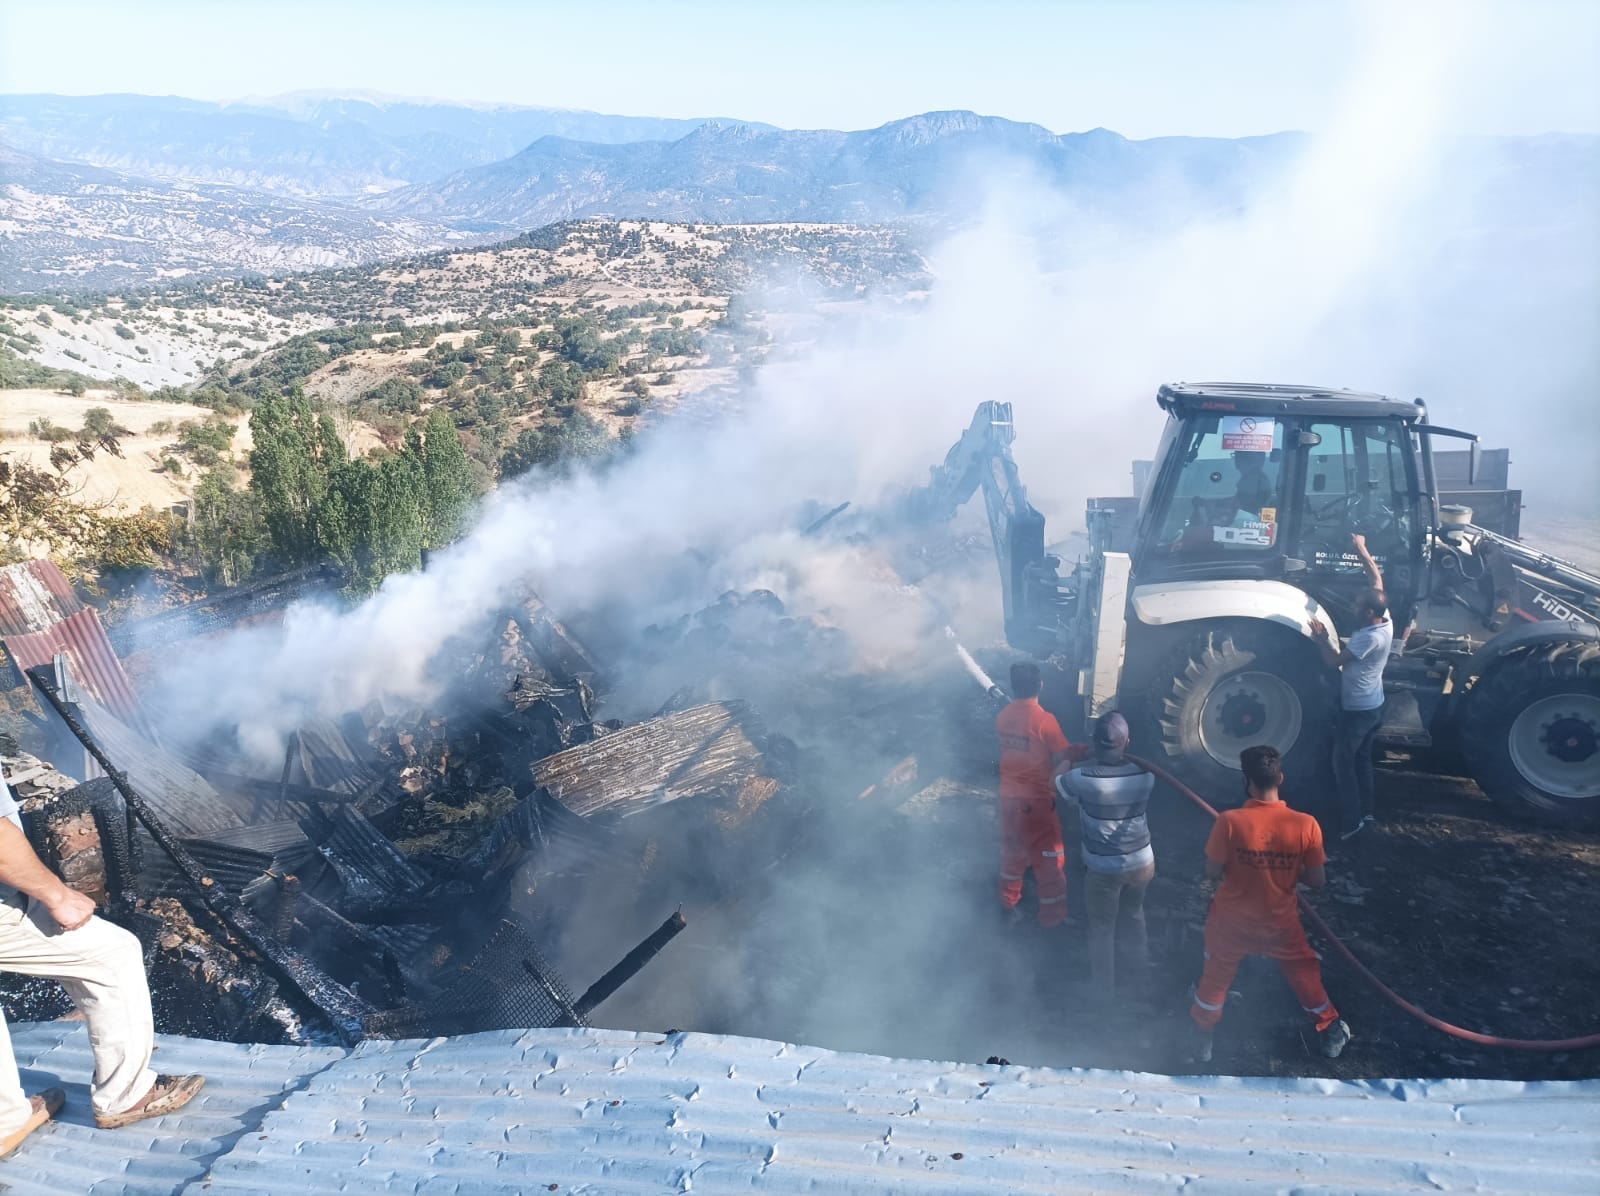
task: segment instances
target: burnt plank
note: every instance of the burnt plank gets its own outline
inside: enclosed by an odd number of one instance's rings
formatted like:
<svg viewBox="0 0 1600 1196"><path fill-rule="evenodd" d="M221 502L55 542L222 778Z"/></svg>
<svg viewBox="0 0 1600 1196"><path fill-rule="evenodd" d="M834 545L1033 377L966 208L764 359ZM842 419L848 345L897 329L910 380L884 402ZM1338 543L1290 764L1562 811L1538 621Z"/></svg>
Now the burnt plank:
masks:
<svg viewBox="0 0 1600 1196"><path fill-rule="evenodd" d="M585 817L602 811L628 816L680 797L734 792L764 774L765 726L747 702L731 701L696 706L631 726L533 762L531 769L535 782L565 808Z"/></svg>

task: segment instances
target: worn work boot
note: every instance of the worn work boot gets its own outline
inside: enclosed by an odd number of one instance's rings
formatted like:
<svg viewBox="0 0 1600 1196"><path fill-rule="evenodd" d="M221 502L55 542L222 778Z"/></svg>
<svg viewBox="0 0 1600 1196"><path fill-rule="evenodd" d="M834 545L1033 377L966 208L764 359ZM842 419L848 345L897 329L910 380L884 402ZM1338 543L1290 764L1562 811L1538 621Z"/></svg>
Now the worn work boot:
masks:
<svg viewBox="0 0 1600 1196"><path fill-rule="evenodd" d="M1352 1033L1347 1023L1341 1019L1336 1021L1325 1030L1319 1032L1317 1036L1320 1053L1327 1059L1335 1059L1339 1057L1351 1039Z"/></svg>
<svg viewBox="0 0 1600 1196"><path fill-rule="evenodd" d="M0 1159L11 1155L26 1137L50 1120L64 1106L65 1094L61 1088L51 1088L29 1097L31 1109L29 1119L18 1129L0 1139Z"/></svg>
<svg viewBox="0 0 1600 1196"><path fill-rule="evenodd" d="M1189 1029L1188 1058L1193 1063L1208 1063L1212 1060L1213 1050L1213 1032L1206 1030L1191 1021Z"/></svg>
<svg viewBox="0 0 1600 1196"><path fill-rule="evenodd" d="M205 1079L203 1075L159 1075L146 1096L131 1108L119 1113L94 1116L97 1126L103 1129L116 1128L174 1112L189 1103L204 1087Z"/></svg>

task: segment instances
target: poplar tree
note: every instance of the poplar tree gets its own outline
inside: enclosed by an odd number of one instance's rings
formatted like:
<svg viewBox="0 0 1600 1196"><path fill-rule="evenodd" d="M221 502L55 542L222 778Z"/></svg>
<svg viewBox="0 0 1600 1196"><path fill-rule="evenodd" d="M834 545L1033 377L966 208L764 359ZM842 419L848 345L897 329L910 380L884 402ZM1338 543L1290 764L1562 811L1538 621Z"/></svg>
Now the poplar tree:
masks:
<svg viewBox="0 0 1600 1196"><path fill-rule="evenodd" d="M314 563L325 551L319 524L319 512L327 498L331 473L347 462L347 455L330 416L317 414L298 387L287 395L262 396L252 412L251 489L257 496L272 547L285 564L292 566Z"/></svg>
<svg viewBox="0 0 1600 1196"><path fill-rule="evenodd" d="M468 512L475 494L470 464L455 427L445 411L435 409L428 417L421 443L421 507L423 515L423 546L431 550L445 546L455 540L464 529Z"/></svg>

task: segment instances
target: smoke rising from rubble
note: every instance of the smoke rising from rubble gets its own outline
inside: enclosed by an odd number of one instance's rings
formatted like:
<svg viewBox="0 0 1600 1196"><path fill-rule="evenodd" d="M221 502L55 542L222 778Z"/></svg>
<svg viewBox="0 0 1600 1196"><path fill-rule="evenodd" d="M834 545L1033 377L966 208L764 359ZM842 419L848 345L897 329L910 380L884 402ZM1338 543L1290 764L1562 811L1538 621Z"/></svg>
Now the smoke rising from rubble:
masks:
<svg viewBox="0 0 1600 1196"><path fill-rule="evenodd" d="M246 631L234 638L230 669L202 659L204 709L167 702L190 725L236 720L265 757L305 708L336 715L382 695L422 699L434 691L429 658L527 580L563 613L605 604L641 622L712 598L722 589L765 584L813 610L828 606L869 658L887 662L917 649L920 627L907 619L907 598L856 549L793 536L806 503L871 502L923 480L984 398L1016 402L1021 472L1057 539L1079 526L1086 494L1128 492L1130 459L1151 454L1161 424L1151 396L1161 380L1229 377L1311 382L1426 396L1438 421L1481 430L1488 444L1511 444L1531 504L1596 506L1591 467L1600 449L1591 408L1600 377L1592 330L1600 324L1600 288L1592 268L1600 242L1591 193L1548 212L1496 143L1448 141L1438 132L1486 43L1458 5L1440 12L1410 5L1373 9L1374 51L1340 125L1318 137L1296 168L1242 211L1203 215L1153 239L1077 209L1060 195L1009 179L978 220L929 252L934 284L925 302L870 301L802 348L780 345L739 412L713 420L665 420L617 467L556 487L508 487L490 499L476 532L421 575L391 578L378 596L349 612L303 605L279 633ZM981 629L993 629L999 588L989 589Z"/></svg>
<svg viewBox="0 0 1600 1196"><path fill-rule="evenodd" d="M563 483L510 485L489 498L475 532L416 575L390 578L378 595L349 611L306 602L278 629L248 629L171 671L161 705L186 734L235 725L248 752L275 768L285 736L307 712L336 716L378 698L430 701L444 682L429 666L443 644L472 632L527 583L562 617L604 607L623 641L637 627L690 610L728 589L770 588L797 614L823 613L846 634L862 669L905 669L945 653L930 606L864 545L797 534L817 511L849 498L860 510L924 480L985 398L1015 402L1021 472L1057 539L1080 527L1084 496L1127 492L1130 459L1152 453L1161 422L1151 399L1160 381L1226 378L1314 383L1426 397L1438 422L1481 430L1488 445L1511 445L1531 503L1595 508L1598 289L1593 266L1600 243L1592 191L1543 203L1541 177L1523 178L1501 143L1448 141L1438 134L1484 43L1462 16L1409 5L1374 9L1374 52L1341 125L1316 139L1296 167L1239 211L1205 213L1151 239L1013 176L976 221L929 250L933 289L922 302L880 298L825 321L811 344L780 344L737 411L664 419L612 468ZM773 877L766 899L783 923L765 930L791 957L851 975L842 996L807 990L802 968L789 967L736 1011L745 1021L714 1027L863 1048L893 1043L927 1056L968 1049L979 1011L995 1026L994 987L965 976L944 941L984 936L992 842L971 840L976 866L916 871L903 858L913 850L891 819L864 823L853 791L843 791L821 830L849 848ZM915 875L888 905L843 909L829 897L833 871L877 864ZM999 590L992 571L944 587L963 632L991 640L998 626ZM831 743L830 776L869 784L895 759L888 747L843 733ZM751 695L773 727L812 745L850 722L820 723L783 706L780 686ZM646 715L671 684L670 668L624 684L601 714ZM737 954L692 964L732 993L770 963ZM913 1010L903 1000L930 966L941 969ZM813 661L781 661L799 686Z"/></svg>

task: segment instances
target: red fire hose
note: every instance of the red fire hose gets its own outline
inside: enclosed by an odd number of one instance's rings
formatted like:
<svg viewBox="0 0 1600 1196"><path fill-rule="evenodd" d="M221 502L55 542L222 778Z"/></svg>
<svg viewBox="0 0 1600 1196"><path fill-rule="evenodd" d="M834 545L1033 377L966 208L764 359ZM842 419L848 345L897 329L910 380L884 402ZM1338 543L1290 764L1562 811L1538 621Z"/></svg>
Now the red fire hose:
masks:
<svg viewBox="0 0 1600 1196"><path fill-rule="evenodd" d="M1556 1052L1580 1050L1600 1046L1600 1033L1555 1040L1509 1038L1480 1033L1459 1027L1435 1017L1396 993L1363 964L1333 932L1314 909L1302 902L1301 909L1314 928L1322 934L1345 961L1377 991L1402 1010L1431 1027L1452 1036L1478 1045L1537 1052ZM1195 803L1215 820L1219 812L1189 787L1161 767L1129 753L1128 758L1146 769Z"/></svg>

